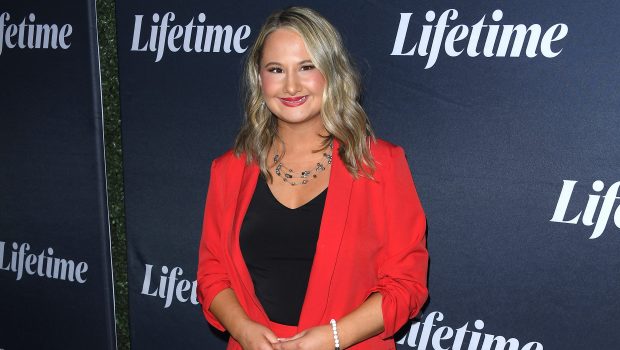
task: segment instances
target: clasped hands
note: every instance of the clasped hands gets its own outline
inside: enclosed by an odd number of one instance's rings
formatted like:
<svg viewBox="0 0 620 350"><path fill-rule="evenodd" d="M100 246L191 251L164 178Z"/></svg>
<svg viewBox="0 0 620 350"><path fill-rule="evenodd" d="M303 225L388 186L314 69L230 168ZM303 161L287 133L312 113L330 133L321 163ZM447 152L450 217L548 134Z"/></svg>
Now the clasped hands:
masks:
<svg viewBox="0 0 620 350"><path fill-rule="evenodd" d="M327 325L310 328L288 338L279 338L268 328L255 322L250 321L245 326L238 336L234 338L240 343L244 350L330 350L334 349L334 341L331 327Z"/></svg>

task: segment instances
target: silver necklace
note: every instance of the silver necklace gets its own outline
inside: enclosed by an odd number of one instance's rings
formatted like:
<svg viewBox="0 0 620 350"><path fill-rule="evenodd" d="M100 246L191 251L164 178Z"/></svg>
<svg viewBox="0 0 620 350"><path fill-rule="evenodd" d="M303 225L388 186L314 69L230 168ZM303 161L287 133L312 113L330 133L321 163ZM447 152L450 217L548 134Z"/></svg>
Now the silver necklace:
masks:
<svg viewBox="0 0 620 350"><path fill-rule="evenodd" d="M292 169L284 165L281 161L280 156L276 149L273 159L275 166L276 164L275 172L277 176L283 179L283 181L293 186L307 184L309 180L316 178L318 174L326 169L326 167L322 161L317 162L313 169L303 170L297 173ZM324 152L322 157L326 160L328 165L331 165L333 150L333 142L330 142L329 147L329 152Z"/></svg>

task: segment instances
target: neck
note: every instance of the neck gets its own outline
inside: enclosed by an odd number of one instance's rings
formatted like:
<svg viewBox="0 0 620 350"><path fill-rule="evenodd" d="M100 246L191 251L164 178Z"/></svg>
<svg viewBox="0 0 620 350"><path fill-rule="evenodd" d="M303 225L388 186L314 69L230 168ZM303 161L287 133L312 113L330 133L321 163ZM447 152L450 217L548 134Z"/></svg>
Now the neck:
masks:
<svg viewBox="0 0 620 350"><path fill-rule="evenodd" d="M293 124L278 122L278 136L285 146L287 155L293 156L296 155L306 155L310 154L312 150L320 149L325 136L329 135L322 122L318 117L318 122L310 124Z"/></svg>

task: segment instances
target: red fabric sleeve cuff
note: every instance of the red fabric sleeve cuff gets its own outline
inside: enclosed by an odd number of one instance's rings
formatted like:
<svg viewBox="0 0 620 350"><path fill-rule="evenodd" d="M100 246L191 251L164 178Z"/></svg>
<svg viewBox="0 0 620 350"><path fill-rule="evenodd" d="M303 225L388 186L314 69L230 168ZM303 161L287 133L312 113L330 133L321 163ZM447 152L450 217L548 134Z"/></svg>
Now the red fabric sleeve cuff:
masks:
<svg viewBox="0 0 620 350"><path fill-rule="evenodd" d="M428 293L426 289L418 291L418 297L423 301L419 303L416 297L414 300L408 301L399 298L395 296L395 293L391 293L387 287L379 285L369 291L368 296L376 292L380 293L382 297L382 301L381 305L384 324L384 331L378 335L383 339L391 338L409 319L411 319L416 316L419 312L423 304L427 297Z"/></svg>
<svg viewBox="0 0 620 350"><path fill-rule="evenodd" d="M204 291L200 290L198 293L198 299L201 304L203 312L209 324L210 324L217 329L223 332L227 331L224 327L217 319L209 310L211 304L216 295L220 293L223 290L231 287L230 282L226 281L221 281L208 286L208 291Z"/></svg>

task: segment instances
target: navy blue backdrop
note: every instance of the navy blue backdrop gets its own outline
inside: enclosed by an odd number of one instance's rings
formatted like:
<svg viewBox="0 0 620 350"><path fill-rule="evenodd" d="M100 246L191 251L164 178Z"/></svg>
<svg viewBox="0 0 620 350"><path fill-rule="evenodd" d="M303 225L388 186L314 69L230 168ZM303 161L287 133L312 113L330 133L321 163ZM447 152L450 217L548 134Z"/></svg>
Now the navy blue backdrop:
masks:
<svg viewBox="0 0 620 350"><path fill-rule="evenodd" d="M106 192L100 80L98 58L95 1L42 1L12 2L1 1L0 6L0 183L0 349L116 349L113 292Z"/></svg>
<svg viewBox="0 0 620 350"><path fill-rule="evenodd" d="M429 223L428 242L431 257L429 302L418 322L406 326L399 337L399 349L613 349L620 343L619 256L620 238L618 125L620 50L617 45L618 21L611 15L620 11L618 2L453 1L301 1L323 13L339 28L363 76L365 88L363 104L379 137L404 146ZM269 12L291 4L283 1L248 1L211 3L132 0L117 4L130 283L131 329L135 349L182 347L186 349L224 348L224 339L207 325L191 294L210 160L230 148L242 117L238 86L244 49L249 46ZM194 45L194 26L230 26L230 41L213 39L208 47Z"/></svg>

